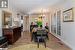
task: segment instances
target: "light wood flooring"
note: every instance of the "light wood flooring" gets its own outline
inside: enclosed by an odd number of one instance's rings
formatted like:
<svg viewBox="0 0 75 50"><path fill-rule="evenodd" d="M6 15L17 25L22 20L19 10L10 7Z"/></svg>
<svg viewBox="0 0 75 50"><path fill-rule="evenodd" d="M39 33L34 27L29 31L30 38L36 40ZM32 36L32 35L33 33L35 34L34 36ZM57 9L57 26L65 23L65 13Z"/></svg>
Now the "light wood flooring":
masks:
<svg viewBox="0 0 75 50"><path fill-rule="evenodd" d="M52 49L53 50L72 50L70 48L61 42L56 38L54 36L50 34L49 35L49 41L48 39L46 43L47 47L48 47ZM21 38L12 45L9 45L8 49L9 47L9 49L12 48L17 47L23 45L32 44L36 44L37 46L37 43L33 42L31 42L31 37L29 32L22 32L22 34ZM42 43L42 45L43 45L43 44Z"/></svg>

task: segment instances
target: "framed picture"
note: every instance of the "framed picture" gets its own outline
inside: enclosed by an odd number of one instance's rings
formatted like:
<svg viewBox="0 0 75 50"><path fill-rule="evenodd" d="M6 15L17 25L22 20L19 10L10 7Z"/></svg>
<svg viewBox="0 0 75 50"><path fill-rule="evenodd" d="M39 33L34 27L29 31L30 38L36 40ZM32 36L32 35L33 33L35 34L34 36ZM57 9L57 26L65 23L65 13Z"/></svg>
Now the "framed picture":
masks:
<svg viewBox="0 0 75 50"><path fill-rule="evenodd" d="M63 21L66 22L73 22L74 21L73 16L73 8L72 8L70 9L69 9L63 12Z"/></svg>

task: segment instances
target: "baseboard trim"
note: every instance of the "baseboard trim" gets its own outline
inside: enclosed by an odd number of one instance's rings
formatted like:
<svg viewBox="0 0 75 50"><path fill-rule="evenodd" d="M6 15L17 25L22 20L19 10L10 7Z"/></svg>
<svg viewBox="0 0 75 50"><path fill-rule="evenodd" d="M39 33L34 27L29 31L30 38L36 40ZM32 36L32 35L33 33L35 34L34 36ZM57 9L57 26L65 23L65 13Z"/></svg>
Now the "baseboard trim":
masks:
<svg viewBox="0 0 75 50"><path fill-rule="evenodd" d="M73 50L73 46L72 48L71 45L70 45L62 39L56 36L51 33L48 34L50 34L60 41L61 41L61 43L65 44L67 46L71 49Z"/></svg>
<svg viewBox="0 0 75 50"><path fill-rule="evenodd" d="M51 33L48 34L50 34L54 37L60 41L62 41L60 39Z"/></svg>
<svg viewBox="0 0 75 50"><path fill-rule="evenodd" d="M61 42L67 46L72 50L73 50L73 47L70 46L72 45L70 45L65 41L61 39Z"/></svg>

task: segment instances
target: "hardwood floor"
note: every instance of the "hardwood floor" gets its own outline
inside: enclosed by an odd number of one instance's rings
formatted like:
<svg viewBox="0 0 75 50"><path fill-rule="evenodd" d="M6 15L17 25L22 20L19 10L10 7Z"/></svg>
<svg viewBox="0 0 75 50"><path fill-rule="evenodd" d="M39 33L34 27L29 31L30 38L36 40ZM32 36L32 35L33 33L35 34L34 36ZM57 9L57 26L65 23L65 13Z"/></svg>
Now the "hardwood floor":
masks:
<svg viewBox="0 0 75 50"><path fill-rule="evenodd" d="M53 35L49 34L49 39L46 44L47 44L47 47L51 48L53 50L71 50L69 47L62 43L56 38L53 36ZM10 49L11 48L17 47L23 45L30 44L34 44L35 43L37 46L37 44L38 43L32 42L31 41L30 33L28 32L23 32L21 37L17 42L12 45L11 44L8 48Z"/></svg>

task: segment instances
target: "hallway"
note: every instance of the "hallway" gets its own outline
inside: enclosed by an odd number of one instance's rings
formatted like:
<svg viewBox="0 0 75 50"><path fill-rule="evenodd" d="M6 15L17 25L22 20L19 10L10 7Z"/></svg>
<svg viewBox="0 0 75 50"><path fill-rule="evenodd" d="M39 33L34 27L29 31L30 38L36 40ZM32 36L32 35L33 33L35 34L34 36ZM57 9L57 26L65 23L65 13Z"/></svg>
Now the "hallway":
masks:
<svg viewBox="0 0 75 50"><path fill-rule="evenodd" d="M57 39L53 36L54 35L49 34L49 40L47 42L47 48L49 48L53 50L72 50L70 48L63 44ZM36 43L32 41L31 43L30 39L31 41L30 33L28 32L23 32L21 38L16 42L12 45L11 45L7 48L10 48L7 50L12 50L16 47L23 46L24 45L35 44L37 48L37 43ZM31 50L31 48L29 49ZM43 45L43 44L42 43L42 45ZM35 48L35 47L34 46L34 48ZM39 49L40 49L40 48L39 47Z"/></svg>
<svg viewBox="0 0 75 50"><path fill-rule="evenodd" d="M19 47L23 47L21 48L26 50L25 48L28 47L30 48L28 50L31 50L32 47L32 50L75 50L75 0L14 0L16 1L12 0L0 0L0 36L1 38L5 37L6 41L2 40L4 41L0 41L1 42L5 41L4 42L4 43L0 44L1 48L5 47L5 43L7 44L11 44L12 45L8 45L8 50L17 50L14 48L18 48L20 50L22 49ZM35 29L34 26L38 28L47 29L47 33L48 32L52 34L47 34L45 35L49 35L49 41L48 39L46 43L47 45L47 49L46 47L45 49L43 44L40 44L40 48L37 48L37 42L36 44L33 40L31 43L31 37L29 32L25 32L27 31L31 31L30 32ZM31 24L32 23L34 24ZM45 44L45 41L44 42ZM7 49L7 46L6 47Z"/></svg>

